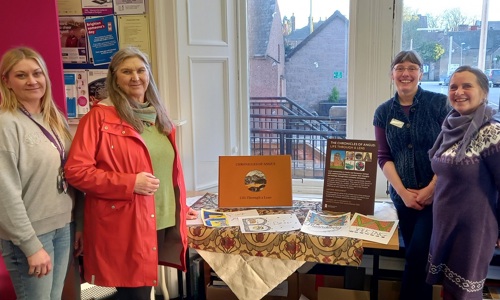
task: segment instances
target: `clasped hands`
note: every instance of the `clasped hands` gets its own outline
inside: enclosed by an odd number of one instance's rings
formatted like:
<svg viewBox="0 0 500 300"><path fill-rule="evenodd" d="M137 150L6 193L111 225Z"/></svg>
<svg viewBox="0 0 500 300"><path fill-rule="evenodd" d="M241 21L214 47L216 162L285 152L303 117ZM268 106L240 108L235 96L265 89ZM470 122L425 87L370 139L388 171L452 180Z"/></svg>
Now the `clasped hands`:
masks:
<svg viewBox="0 0 500 300"><path fill-rule="evenodd" d="M135 193L143 195L148 195L146 196L152 195L158 190L160 182L153 174L146 172L141 172L136 175L136 178L134 190Z"/></svg>
<svg viewBox="0 0 500 300"><path fill-rule="evenodd" d="M422 210L426 206L432 204L433 200L433 195L434 191L433 187L428 186L422 189L416 190L418 189L411 189L407 188L399 194L402 199L407 207L412 208L418 210Z"/></svg>

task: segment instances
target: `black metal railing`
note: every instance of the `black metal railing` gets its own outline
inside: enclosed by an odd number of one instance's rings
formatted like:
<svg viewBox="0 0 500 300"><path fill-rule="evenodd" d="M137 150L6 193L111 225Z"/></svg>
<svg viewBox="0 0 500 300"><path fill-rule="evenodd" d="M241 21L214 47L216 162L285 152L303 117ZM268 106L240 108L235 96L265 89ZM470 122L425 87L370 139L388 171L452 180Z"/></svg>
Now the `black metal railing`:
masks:
<svg viewBox="0 0 500 300"><path fill-rule="evenodd" d="M293 101L285 97L250 97L250 142L252 155L280 155L287 154L292 156L292 174L294 178L323 178L324 174L327 140L331 138L346 138L346 117L333 118L317 115L308 111Z"/></svg>

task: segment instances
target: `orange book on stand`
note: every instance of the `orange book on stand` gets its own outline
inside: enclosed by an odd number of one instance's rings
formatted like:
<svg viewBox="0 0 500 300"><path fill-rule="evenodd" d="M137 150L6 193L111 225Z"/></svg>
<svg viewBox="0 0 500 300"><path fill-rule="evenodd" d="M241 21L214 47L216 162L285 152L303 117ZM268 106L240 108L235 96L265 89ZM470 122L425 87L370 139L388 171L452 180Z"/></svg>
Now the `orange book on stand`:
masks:
<svg viewBox="0 0 500 300"><path fill-rule="evenodd" d="M288 155L273 155L269 156L219 156L219 182L218 203L219 207L275 207L292 206L292 188L291 165L291 157Z"/></svg>

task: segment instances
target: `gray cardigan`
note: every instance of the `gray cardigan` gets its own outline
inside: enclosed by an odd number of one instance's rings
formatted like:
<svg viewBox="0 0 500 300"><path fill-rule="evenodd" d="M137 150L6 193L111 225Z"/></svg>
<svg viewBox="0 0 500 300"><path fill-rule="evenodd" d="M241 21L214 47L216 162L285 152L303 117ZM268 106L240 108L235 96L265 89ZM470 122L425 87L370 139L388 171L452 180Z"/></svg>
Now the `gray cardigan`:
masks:
<svg viewBox="0 0 500 300"><path fill-rule="evenodd" d="M0 239L10 240L22 250L27 257L43 248L37 236L63 227L71 221L73 204L73 189L67 194L58 192L57 185L57 176L61 163L60 156L57 150L34 122L21 112L11 112L0 111ZM42 114L32 115L36 121L41 124L51 133L49 126L43 123ZM66 153L69 148L71 142L67 141L65 147Z"/></svg>

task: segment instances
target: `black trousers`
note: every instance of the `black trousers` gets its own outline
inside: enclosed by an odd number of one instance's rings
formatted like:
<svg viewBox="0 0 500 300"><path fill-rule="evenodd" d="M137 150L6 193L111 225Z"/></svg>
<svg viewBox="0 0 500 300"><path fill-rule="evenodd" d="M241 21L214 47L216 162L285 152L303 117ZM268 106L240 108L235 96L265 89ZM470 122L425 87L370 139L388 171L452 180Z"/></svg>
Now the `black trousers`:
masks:
<svg viewBox="0 0 500 300"><path fill-rule="evenodd" d="M117 291L116 298L118 300L150 300L152 287L151 286L147 286L145 287L131 287L133 288L125 287L116 287Z"/></svg>

